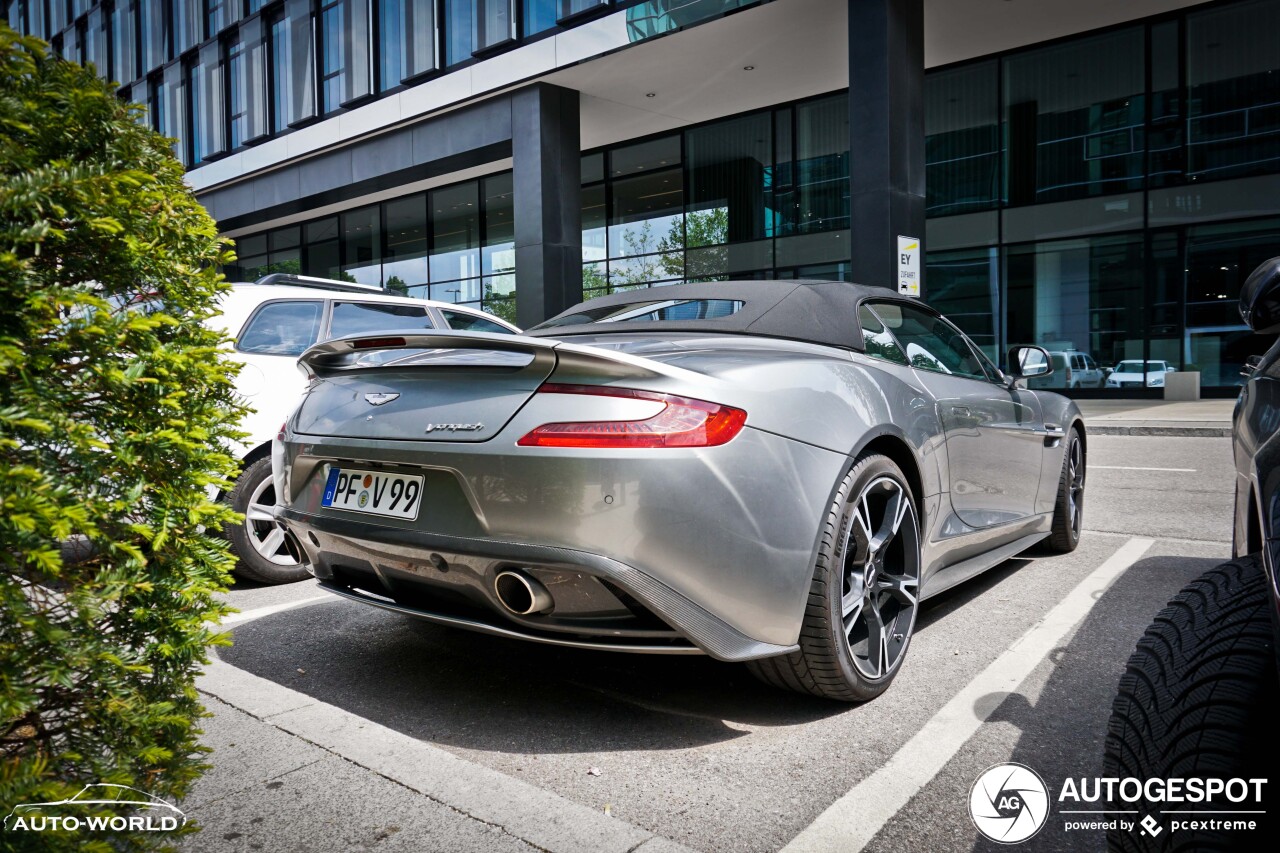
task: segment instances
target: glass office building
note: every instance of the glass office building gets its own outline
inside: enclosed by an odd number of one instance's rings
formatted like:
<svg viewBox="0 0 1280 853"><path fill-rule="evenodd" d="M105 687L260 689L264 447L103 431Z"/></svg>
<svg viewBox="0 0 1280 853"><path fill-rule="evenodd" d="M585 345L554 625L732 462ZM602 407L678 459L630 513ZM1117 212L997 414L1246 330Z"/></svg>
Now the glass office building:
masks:
<svg viewBox="0 0 1280 853"><path fill-rule="evenodd" d="M995 359L1012 344L1033 343L1110 366L1129 359L1201 371L1203 387L1231 394L1245 358L1270 344L1242 327L1235 308L1240 283L1253 266L1280 253L1280 53L1272 43L1280 27L1280 0L1208 2L932 68L924 74L926 281L929 301L957 321ZM625 45L638 45L697 25L725 26L759 2L556 0L169 0L11 0L9 24L51 40L54 50L121 82L121 96L149 105L148 121L176 140L175 151L193 169L276 145L330 117L340 117L515 50L619 16ZM850 172L860 154L850 150L850 93L835 89L579 151L582 296L587 298L625 288L733 278L855 278L857 267L851 254ZM347 278L425 297L480 306L513 319L522 292L517 229L519 172L497 155L494 168L397 193L394 183L348 205L335 188L310 210L280 207L258 227L246 216L234 220L239 260L227 275L248 280L274 270Z"/></svg>

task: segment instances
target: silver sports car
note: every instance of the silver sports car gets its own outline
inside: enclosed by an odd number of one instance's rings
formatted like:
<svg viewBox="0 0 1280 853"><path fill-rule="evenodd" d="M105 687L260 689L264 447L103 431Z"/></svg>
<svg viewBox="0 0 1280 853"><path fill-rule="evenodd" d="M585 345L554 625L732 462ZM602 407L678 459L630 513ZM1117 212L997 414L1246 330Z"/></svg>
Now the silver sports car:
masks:
<svg viewBox="0 0 1280 853"><path fill-rule="evenodd" d="M1011 373L999 371L962 332L926 305L882 289L835 282L771 281L676 285L592 299L519 336L452 332L350 336L314 345L300 359L313 376L310 391L280 432L274 458L279 519L299 541L321 586L341 596L447 625L515 638L592 649L667 654L704 653L725 661L744 661L767 683L834 699L864 701L885 690L905 658L920 602L1036 544L1061 552L1075 549L1080 535L1085 477L1085 435L1079 408L1063 396L1024 389L1025 379L1053 369L1043 349L1019 346L1010 352Z"/></svg>

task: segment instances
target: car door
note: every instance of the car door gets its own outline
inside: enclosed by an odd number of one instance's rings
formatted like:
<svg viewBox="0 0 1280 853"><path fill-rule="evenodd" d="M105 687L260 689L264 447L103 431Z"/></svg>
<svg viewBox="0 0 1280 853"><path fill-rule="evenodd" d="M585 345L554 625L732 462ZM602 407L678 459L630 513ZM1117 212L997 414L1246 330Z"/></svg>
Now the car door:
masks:
<svg viewBox="0 0 1280 853"><path fill-rule="evenodd" d="M939 315L923 307L895 302L869 302L871 308L895 337L923 385L934 397L945 436L950 498L955 514L969 527L983 528L1022 519L1034 514L1044 450L1044 429L1041 408L1033 391L1006 387L997 372L963 333Z"/></svg>

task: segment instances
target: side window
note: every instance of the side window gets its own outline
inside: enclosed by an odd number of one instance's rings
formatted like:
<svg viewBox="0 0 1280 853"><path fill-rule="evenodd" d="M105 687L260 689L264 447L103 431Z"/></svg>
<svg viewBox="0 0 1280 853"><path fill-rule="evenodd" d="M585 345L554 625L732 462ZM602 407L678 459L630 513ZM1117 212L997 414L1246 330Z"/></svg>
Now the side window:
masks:
<svg viewBox="0 0 1280 853"><path fill-rule="evenodd" d="M901 345L911 366L919 369L983 380L989 378L967 340L960 331L943 319L917 307L896 303L872 303L872 309Z"/></svg>
<svg viewBox="0 0 1280 853"><path fill-rule="evenodd" d="M334 338L355 334L390 331L415 331L433 328L426 306L409 305L389 303L334 302L329 337Z"/></svg>
<svg viewBox="0 0 1280 853"><path fill-rule="evenodd" d="M295 356L299 355L317 339L321 320L323 303L319 301L297 300L268 303L262 306L250 319L238 337L237 350L247 353Z"/></svg>
<svg viewBox="0 0 1280 853"><path fill-rule="evenodd" d="M908 363L905 354L881 321L866 305L859 307L859 319L864 339L866 355L903 365Z"/></svg>
<svg viewBox="0 0 1280 853"><path fill-rule="evenodd" d="M444 309L440 310L450 328L456 330L513 334L510 329L496 322L468 313Z"/></svg>

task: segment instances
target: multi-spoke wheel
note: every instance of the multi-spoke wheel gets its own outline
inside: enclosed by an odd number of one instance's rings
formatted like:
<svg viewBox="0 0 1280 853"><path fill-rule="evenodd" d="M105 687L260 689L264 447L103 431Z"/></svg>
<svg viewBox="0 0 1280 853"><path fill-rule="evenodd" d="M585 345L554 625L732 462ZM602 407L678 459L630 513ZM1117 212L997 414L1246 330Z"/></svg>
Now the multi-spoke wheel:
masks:
<svg viewBox="0 0 1280 853"><path fill-rule="evenodd" d="M777 686L846 701L865 701L882 693L896 674L907 652L918 608L921 564L919 521L908 482L896 463L881 455L869 455L858 461L840 486L826 521L800 640L800 651L787 656L754 662L749 666L758 677Z"/></svg>
<svg viewBox="0 0 1280 853"><path fill-rule="evenodd" d="M1064 456L1058 496L1052 523L1052 531L1045 543L1047 550L1056 553L1069 553L1078 546L1081 534L1083 517L1086 471L1084 443L1078 428L1073 427L1069 432Z"/></svg>
<svg viewBox="0 0 1280 853"><path fill-rule="evenodd" d="M275 501L270 459L264 458L256 461L245 468L228 497L231 507L245 516L239 525L230 525L224 530L238 561L236 574L250 580L273 584L293 582L310 576L297 543L276 524L272 512Z"/></svg>

